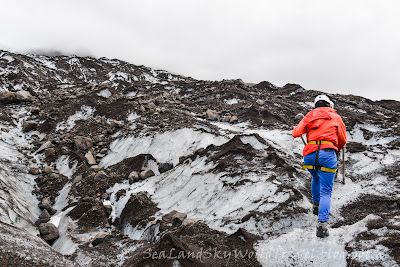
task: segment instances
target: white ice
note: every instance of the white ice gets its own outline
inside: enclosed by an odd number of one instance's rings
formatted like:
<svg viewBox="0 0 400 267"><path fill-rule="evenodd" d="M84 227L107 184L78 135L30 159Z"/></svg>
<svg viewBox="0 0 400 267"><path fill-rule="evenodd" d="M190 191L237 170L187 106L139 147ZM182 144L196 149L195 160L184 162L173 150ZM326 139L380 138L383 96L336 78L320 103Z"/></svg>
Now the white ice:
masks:
<svg viewBox="0 0 400 267"><path fill-rule="evenodd" d="M314 108L314 103L312 102L299 102L299 104L305 108L309 109L310 108Z"/></svg>
<svg viewBox="0 0 400 267"><path fill-rule="evenodd" d="M364 249L366 250L352 252L349 256L351 258L350 263L353 259L360 263L365 265L366 266L376 266L393 267L398 266L398 262L396 262L393 258L389 257L390 249L382 245L375 245L374 248L370 249Z"/></svg>
<svg viewBox="0 0 400 267"><path fill-rule="evenodd" d="M352 131L348 136L348 141L361 143L365 145L374 146L379 144L380 145L385 145L398 138L398 137L394 136L388 137L383 137L379 136L379 132L381 132L384 130L379 127L374 125L363 125L357 124ZM365 129L375 134L368 140L365 139L363 133L361 129Z"/></svg>
<svg viewBox="0 0 400 267"><path fill-rule="evenodd" d="M362 113L368 113L364 110L359 108L355 108L350 106L343 106L343 108L354 111Z"/></svg>
<svg viewBox="0 0 400 267"><path fill-rule="evenodd" d="M152 83L159 83L160 81L159 79L152 75L147 73L142 73L142 75L141 75L144 80Z"/></svg>
<svg viewBox="0 0 400 267"><path fill-rule="evenodd" d="M333 266L345 266L347 253L343 245L353 239L356 234L365 230L365 222L376 217L372 215L353 225L331 229L331 236L324 241L315 236L316 217L311 214L300 215L295 218L283 218L278 221L271 221L268 217L255 219L251 218L243 223L239 220L252 211L268 212L290 197L290 190L277 191L278 186L282 184L282 176L271 180L268 173L249 173L232 177L226 173L212 172L215 163L207 162L206 158L198 157L193 161L189 160L177 165L179 157L212 143L219 145L225 143L236 134L241 134L241 141L252 146L265 156L265 149L270 146L274 147L277 153L291 161L296 165L301 166L303 144L300 139L293 139L290 130L251 129L247 122L235 124L212 122L214 126L218 127L220 136L204 133L190 129L185 129L148 136L130 137L115 141L110 147L112 151L102 163L102 166L109 166L118 162L127 157L131 157L142 153L150 153L160 162L174 162L175 168L169 171L130 185L127 181L114 185L109 191L113 208L112 219L118 218L132 194L146 192L161 210L155 217L159 217L173 210L187 213L193 219L203 221L212 228L232 233L241 227L252 233L258 234L266 238L257 245L257 257L264 266L288 266L292 265L311 266L321 266L322 261ZM342 178L340 173L333 187L330 223L341 221L340 208L355 200L363 193L383 195L388 192L388 187L393 187L385 176L377 175L373 181L365 180L355 182L347 176L346 184L338 183ZM399 161L400 154L399 150L389 150L390 154L378 153L358 153L346 154L352 164L347 166L347 171L360 175L374 174L380 164L389 165ZM382 138L378 135L382 129L360 125L373 132L374 136L371 143L387 145L387 138ZM299 207L311 210L311 203L304 195L301 200L294 204L294 208ZM138 229L126 229L126 233L136 237L142 234ZM361 130L357 127L349 134L350 139L359 137ZM127 189L127 194L116 201L116 192L121 189ZM294 187L309 187L302 178L296 178L298 182ZM251 181L233 187L229 186L241 179L247 179ZM386 255L384 249L375 249L374 255ZM281 233L281 235L270 239L268 232ZM258 134L266 143L261 142L251 134ZM204 137L207 140L203 146L199 145ZM352 258L361 257L363 254L354 254ZM375 161L370 157L376 156Z"/></svg>
<svg viewBox="0 0 400 267"><path fill-rule="evenodd" d="M241 141L245 144L249 144L254 148L258 150L264 149L268 147L266 145L261 143L256 137L252 136L243 136L242 138L241 136Z"/></svg>
<svg viewBox="0 0 400 267"><path fill-rule="evenodd" d="M129 82L133 81L129 78L131 77L126 73L119 71L115 72L117 73L110 72L106 75L108 76L110 81L121 80Z"/></svg>
<svg viewBox="0 0 400 267"><path fill-rule="evenodd" d="M61 191L60 189L59 195L56 197L55 202L53 206L53 208L57 210L57 213L61 212L68 204L68 198L71 187L71 183L66 183L62 189Z"/></svg>
<svg viewBox="0 0 400 267"><path fill-rule="evenodd" d="M9 132L0 131L0 214L0 221L22 228L35 235L37 234L37 230L33 223L38 217L40 213L38 206L38 200L32 194L33 187L35 183L36 176L28 174L26 164L27 160L23 154L17 150L22 148L29 149L30 146L26 139L28 137L21 130L21 126L19 122L17 127L12 127L0 124L0 128L4 127L9 129Z"/></svg>
<svg viewBox="0 0 400 267"><path fill-rule="evenodd" d="M287 130L283 130L277 129L273 130L261 129L250 129L247 122L240 123L232 125L228 123L216 122L211 123L220 129L219 132L228 136L232 138L234 134L246 135L257 134L265 140L268 144L278 149L278 151L283 152L287 156L292 156L294 157L302 153L303 146L304 146L300 138L294 139L291 134L291 131ZM251 143L255 149L259 149L262 144L259 144L254 147L254 143ZM242 142L248 138L246 137L242 137ZM260 142L258 141L254 138L255 142Z"/></svg>
<svg viewBox="0 0 400 267"><path fill-rule="evenodd" d="M140 118L140 115L137 115L136 111L135 113L130 113L128 116L127 120L130 121L134 121L139 118Z"/></svg>
<svg viewBox="0 0 400 267"><path fill-rule="evenodd" d="M79 245L89 242L93 239L98 232L109 232L111 229L101 229L99 228L94 231L89 231L85 232L79 231L79 228L75 221L73 221L69 216L65 216L76 206L73 206L53 216L49 222L52 223L58 227L60 236L52 245L53 249L57 250L59 252L64 255L70 255L77 251Z"/></svg>
<svg viewBox="0 0 400 267"><path fill-rule="evenodd" d="M232 99L224 100L224 101L226 104L231 105L239 103L240 100L234 98Z"/></svg>
<svg viewBox="0 0 400 267"><path fill-rule="evenodd" d="M260 241L255 247L257 254L257 258L263 266L331 266L339 267L347 265L346 261L347 253L345 249L345 243L349 242L359 233L368 229L365 226L368 221L379 217L369 214L366 218L352 225L335 228L330 229L330 236L323 239L316 237L316 225L305 228L299 228L277 237L273 237L268 240Z"/></svg>
<svg viewBox="0 0 400 267"><path fill-rule="evenodd" d="M131 239L136 240L146 240L151 241L149 240L154 240L157 235L159 231L159 224L156 224L153 226L153 222L148 222L144 227L139 224L134 227L133 227L129 224L125 225L125 226L122 230L122 232L130 237ZM150 227L155 227L155 229L150 231Z"/></svg>
<svg viewBox="0 0 400 267"><path fill-rule="evenodd" d="M179 157L189 154L201 148L204 148L211 144L218 145L225 143L229 139L222 137L218 137L211 134L205 133L191 129L185 128L174 131L170 131L162 133L158 133L153 136L149 136L129 137L116 140L110 146L111 152L101 160L99 167L107 167L117 163L128 157L133 157L142 154L150 154L160 163L168 162L175 165L179 163Z"/></svg>
<svg viewBox="0 0 400 267"><path fill-rule="evenodd" d="M100 96L104 98L109 98L112 94L109 89L104 89L97 93L98 96Z"/></svg>
<svg viewBox="0 0 400 267"><path fill-rule="evenodd" d="M108 64L110 64L113 66L117 66L121 64L120 63L119 61L115 59L101 58L99 59Z"/></svg>
<svg viewBox="0 0 400 267"><path fill-rule="evenodd" d="M54 224L58 228L59 232L59 237L52 245L53 249L57 250L59 252L64 255L70 255L74 253L78 247L79 243L90 241L96 233L92 232L81 234L77 234L73 231L78 228L76 224L69 216L65 216L75 207L70 207L64 211L59 213L52 217L49 222Z"/></svg>
<svg viewBox="0 0 400 267"><path fill-rule="evenodd" d="M72 165L70 168L70 166L69 156L65 155L62 155L55 161L56 167L60 174L67 176L69 178L71 178L75 171L78 163L76 160L71 164Z"/></svg>
<svg viewBox="0 0 400 267"><path fill-rule="evenodd" d="M32 58L37 61L41 63L44 66L50 69L57 70L58 70L58 69L55 64L55 63L49 60L48 59L47 57L43 56L33 56Z"/></svg>
<svg viewBox="0 0 400 267"><path fill-rule="evenodd" d="M70 168L69 156L63 155L56 160L56 167L60 174L67 176L70 180L76 169L78 163L79 162L75 161L70 165L72 165ZM56 197L55 202L53 206L53 208L57 210L57 213L60 213L68 204L68 198L71 187L71 182L67 182L64 186L60 191L58 196Z"/></svg>
<svg viewBox="0 0 400 267"><path fill-rule="evenodd" d="M8 55L2 55L0 58L1 59L7 60L8 62L9 63L13 62L15 60L12 56Z"/></svg>
<svg viewBox="0 0 400 267"><path fill-rule="evenodd" d="M111 201L115 208L113 219L119 217L131 195L140 192L147 192L158 205L161 209L163 214L176 210L187 213L189 217L199 220L205 221L210 227L231 233L235 231L240 227L243 227L258 234L264 231L261 224L255 225L251 220L243 224L238 224L238 220L246 215L252 210L267 211L272 209L278 204L287 200L290 196L288 192L282 192L276 195L277 186L274 182L268 181L269 175L258 175L251 173L242 177L224 178L224 173L215 173L209 172L215 167L214 163L207 163L205 158L199 158L192 162L189 162L179 165L171 171L156 176L141 182L130 185L126 182L121 184L117 184L108 190L111 195ZM251 183L246 183L240 186L232 187L224 185L224 181L233 183L237 182L239 178L254 181ZM127 194L115 202L115 193L121 189L127 189ZM298 203L299 208L304 206L303 201ZM269 203L263 203L265 199L269 199Z"/></svg>
<svg viewBox="0 0 400 267"><path fill-rule="evenodd" d="M137 92L133 91L128 93L125 95L128 97L133 97L137 95Z"/></svg>

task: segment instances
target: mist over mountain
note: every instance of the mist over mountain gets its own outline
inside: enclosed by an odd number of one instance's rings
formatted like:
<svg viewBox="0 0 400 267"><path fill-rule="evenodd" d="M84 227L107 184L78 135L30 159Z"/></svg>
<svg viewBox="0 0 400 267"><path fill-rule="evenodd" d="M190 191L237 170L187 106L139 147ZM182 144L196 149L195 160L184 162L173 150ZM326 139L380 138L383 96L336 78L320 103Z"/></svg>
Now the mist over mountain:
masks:
<svg viewBox="0 0 400 267"><path fill-rule="evenodd" d="M248 84L239 79L216 81L201 80L132 64L116 59L66 56L57 51L37 51L30 54L17 54L0 50L0 265L11 266L47 265L52 266L351 266L397 266L400 262L400 193L400 141L399 128L400 102L392 100L373 101L359 96L334 94L329 95L346 126L349 138L345 156L345 184L341 172L337 175L333 190L329 237L322 240L315 236L316 217L311 212L312 206L309 173L301 169L303 142L292 138L291 130L298 122L296 115L313 110L313 100L320 92L293 83L279 87L267 81L256 84Z"/></svg>

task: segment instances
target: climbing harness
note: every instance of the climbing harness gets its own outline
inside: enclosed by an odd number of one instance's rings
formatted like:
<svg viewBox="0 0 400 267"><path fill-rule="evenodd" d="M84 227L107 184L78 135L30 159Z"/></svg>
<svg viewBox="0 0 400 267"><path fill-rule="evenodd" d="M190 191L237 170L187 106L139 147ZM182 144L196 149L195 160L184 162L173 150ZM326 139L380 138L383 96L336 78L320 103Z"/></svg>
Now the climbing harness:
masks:
<svg viewBox="0 0 400 267"><path fill-rule="evenodd" d="M332 142L328 141L308 141L308 144L320 144L318 145L325 144L329 144L334 145ZM318 150L320 149L319 147Z"/></svg>
<svg viewBox="0 0 400 267"><path fill-rule="evenodd" d="M303 165L302 169L304 170L306 169L319 170L327 172L336 172L338 168L334 169L328 168L320 166L319 162L318 164L318 159L321 145L324 144L332 144L333 146L333 143L329 141L309 141L308 144L318 144L318 148L315 160L315 164L313 165Z"/></svg>

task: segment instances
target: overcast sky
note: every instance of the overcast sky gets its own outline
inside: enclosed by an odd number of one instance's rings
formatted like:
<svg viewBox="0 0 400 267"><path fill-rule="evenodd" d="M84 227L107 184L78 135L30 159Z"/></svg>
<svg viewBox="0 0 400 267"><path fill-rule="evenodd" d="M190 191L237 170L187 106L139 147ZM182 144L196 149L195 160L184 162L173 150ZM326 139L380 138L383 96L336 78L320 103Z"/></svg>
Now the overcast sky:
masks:
<svg viewBox="0 0 400 267"><path fill-rule="evenodd" d="M16 52L48 51L87 56L117 58L138 65L144 65L199 79L214 80L241 78L246 82L258 83L265 80L282 87L285 83L299 83L305 88L335 93L360 95L374 100L383 99L400 99L400 0L394 0L339 0L333 1L313 0L249 0L245 1L225 0L107 0L58 0L0 0L1 11L0 20L0 49Z"/></svg>

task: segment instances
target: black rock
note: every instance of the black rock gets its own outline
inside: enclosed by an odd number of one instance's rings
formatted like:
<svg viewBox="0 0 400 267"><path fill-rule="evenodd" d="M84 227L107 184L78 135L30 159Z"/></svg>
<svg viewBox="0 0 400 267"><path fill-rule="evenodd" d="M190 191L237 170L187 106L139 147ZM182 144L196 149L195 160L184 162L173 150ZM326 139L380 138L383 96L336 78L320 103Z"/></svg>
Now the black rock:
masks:
<svg viewBox="0 0 400 267"><path fill-rule="evenodd" d="M45 209L44 209L42 213L39 217L37 221L35 223L36 226L38 226L43 223L46 223L50 220L51 216L49 212Z"/></svg>
<svg viewBox="0 0 400 267"><path fill-rule="evenodd" d="M105 239L110 237L110 234L105 232L103 232L96 234L96 235L92 241L93 242L91 242L93 246L95 246L103 242L104 242Z"/></svg>
<svg viewBox="0 0 400 267"><path fill-rule="evenodd" d="M23 132L27 132L37 130L38 126L38 123L33 121L26 121L23 123L22 130Z"/></svg>
<svg viewBox="0 0 400 267"><path fill-rule="evenodd" d="M166 172L166 171L170 170L174 167L173 164L169 163L161 163L158 168L159 172L162 173Z"/></svg>

